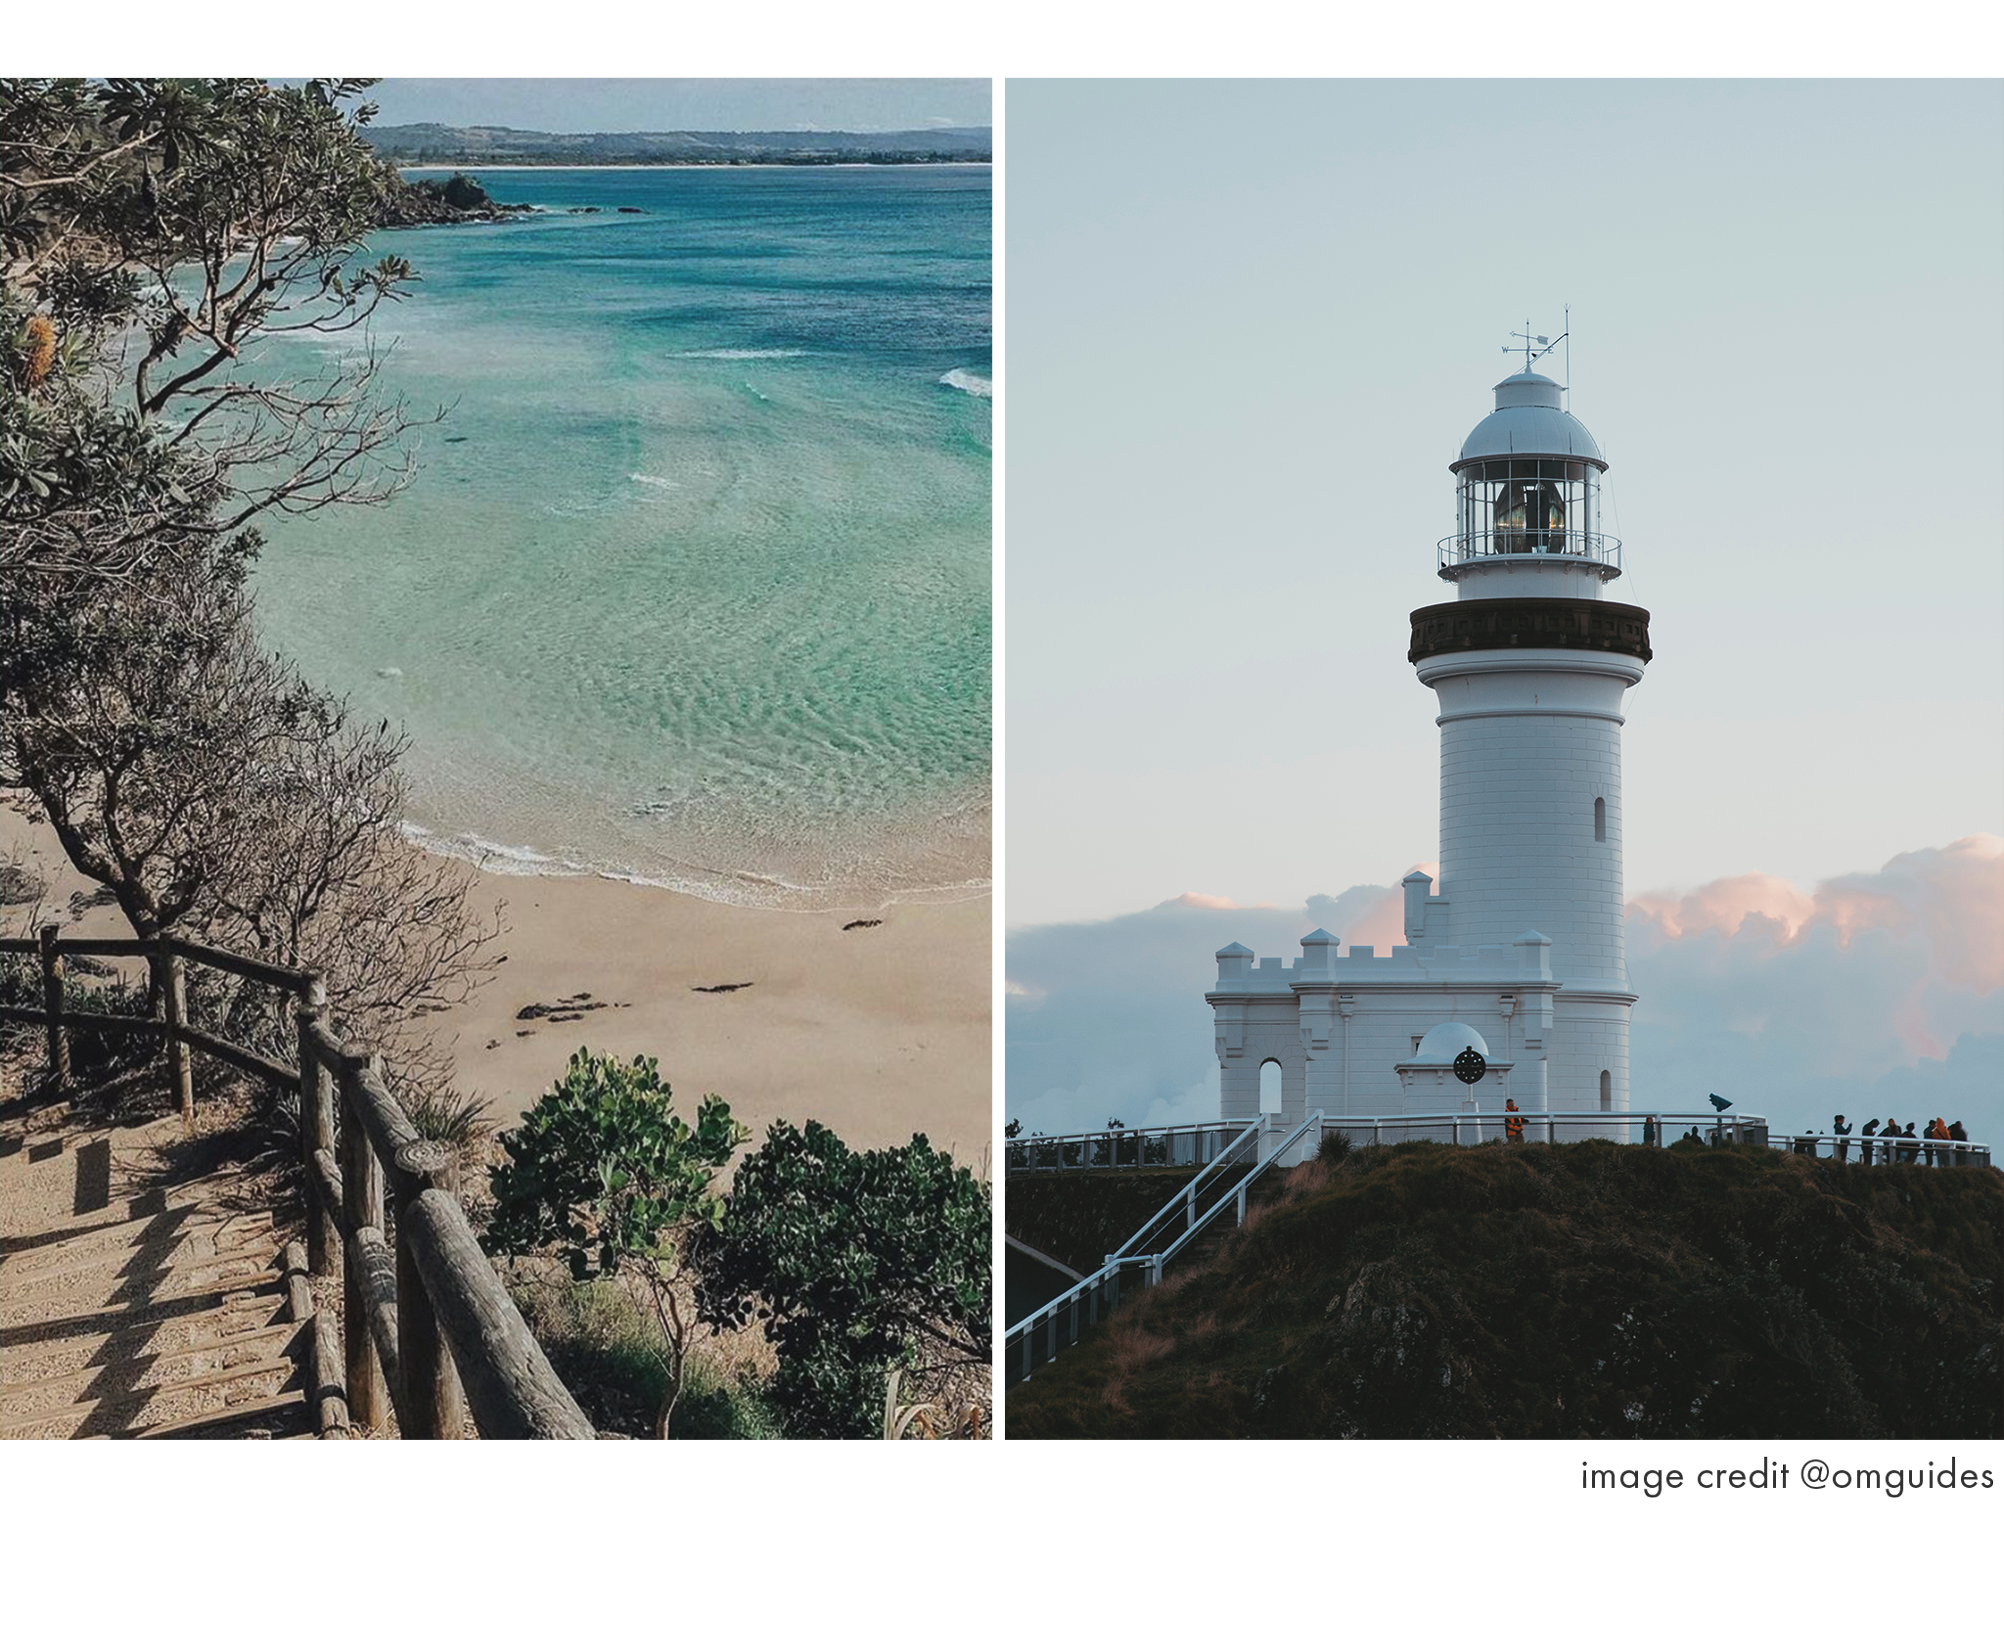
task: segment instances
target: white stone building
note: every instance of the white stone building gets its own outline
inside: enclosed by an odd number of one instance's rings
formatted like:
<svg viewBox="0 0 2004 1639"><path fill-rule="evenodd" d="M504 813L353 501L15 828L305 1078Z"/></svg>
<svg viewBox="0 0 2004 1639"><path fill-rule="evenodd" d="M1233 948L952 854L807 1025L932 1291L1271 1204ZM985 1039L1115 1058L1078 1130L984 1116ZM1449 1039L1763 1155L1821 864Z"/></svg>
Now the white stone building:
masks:
<svg viewBox="0 0 2004 1639"><path fill-rule="evenodd" d="M1438 575L1455 587L1455 600L1412 611L1409 661L1438 698L1441 745L1439 884L1418 871L1405 879L1405 943L1384 954L1313 931L1296 958L1260 957L1236 942L1219 951L1214 1008L1223 1118L1248 1119L1259 1113L1262 1067L1278 1064L1285 1127L1320 1109L1329 1120L1500 1109L1509 1097L1524 1111L1617 1112L1628 1109L1628 1015L1634 1001L1625 966L1620 742L1624 697L1649 661L1648 611L1607 599L1604 588L1620 574L1620 543L1600 532L1600 479L1607 466L1587 429L1561 406L1562 388L1528 367L1495 386L1496 407L1467 438L1456 461L1457 530L1438 545ZM1484 1062L1480 1080L1465 1086L1448 1069L1471 1046Z"/></svg>

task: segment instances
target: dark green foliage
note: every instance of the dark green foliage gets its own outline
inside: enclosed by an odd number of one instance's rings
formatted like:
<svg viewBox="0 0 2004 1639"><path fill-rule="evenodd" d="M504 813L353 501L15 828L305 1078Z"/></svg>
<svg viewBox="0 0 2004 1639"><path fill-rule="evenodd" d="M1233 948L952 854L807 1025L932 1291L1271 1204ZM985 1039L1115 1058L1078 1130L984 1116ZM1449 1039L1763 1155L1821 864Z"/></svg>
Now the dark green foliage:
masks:
<svg viewBox="0 0 2004 1639"><path fill-rule="evenodd" d="M1460 1150L1422 1144L1360 1150L1338 1167L1317 1162L1209 1266L1124 1308L1089 1341L1011 1392L1011 1437L1997 1437L2004 1417L2004 1178L1992 1169L1863 1168L1736 1147L1659 1150L1594 1142Z"/></svg>
<svg viewBox="0 0 2004 1639"><path fill-rule="evenodd" d="M713 1190L716 1173L748 1135L720 1097L703 1099L693 1128L671 1110L672 1090L659 1079L657 1063L643 1056L628 1063L580 1049L569 1062L565 1078L527 1113L520 1127L500 1138L508 1160L490 1171L495 1207L483 1243L491 1253L553 1255L566 1265L574 1281L616 1284L625 1276L641 1283L652 1301L660 1330L664 1374L655 1432L666 1439L685 1388L693 1323L674 1276L693 1232L715 1227L723 1218L724 1202Z"/></svg>
<svg viewBox="0 0 2004 1639"><path fill-rule="evenodd" d="M986 1363L990 1347L991 1205L988 1187L919 1135L900 1148L853 1153L831 1130L811 1121L804 1131L777 1122L735 1176L728 1210L705 1251L705 1311L720 1324L761 1320L780 1360L769 1393L791 1436L872 1437L881 1430L887 1376L894 1367L946 1361Z"/></svg>
<svg viewBox="0 0 2004 1639"><path fill-rule="evenodd" d="M724 1201L711 1188L716 1173L747 1135L720 1097L703 1099L693 1128L672 1110L672 1090L660 1080L656 1061L642 1056L627 1063L581 1049L570 1059L565 1077L526 1114L520 1126L499 1139L508 1160L490 1171L495 1210L484 1240L491 1253L549 1253L564 1260L577 1280L616 1273L636 1260L656 1264L673 1261L673 1238L689 1228L721 1221Z"/></svg>
<svg viewBox="0 0 2004 1639"><path fill-rule="evenodd" d="M1353 1147L1353 1141L1348 1133L1335 1129L1324 1130L1318 1149L1317 1159L1332 1167L1339 1165L1348 1157Z"/></svg>

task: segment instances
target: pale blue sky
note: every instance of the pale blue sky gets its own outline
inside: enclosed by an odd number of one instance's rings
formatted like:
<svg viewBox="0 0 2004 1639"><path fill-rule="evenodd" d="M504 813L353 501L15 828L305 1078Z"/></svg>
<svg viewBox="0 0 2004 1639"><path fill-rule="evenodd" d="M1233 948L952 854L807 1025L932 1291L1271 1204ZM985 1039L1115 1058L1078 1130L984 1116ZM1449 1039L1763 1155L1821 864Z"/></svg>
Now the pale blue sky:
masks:
<svg viewBox="0 0 2004 1639"><path fill-rule="evenodd" d="M379 124L501 125L559 132L788 129L894 130L943 125L986 126L991 118L991 81L963 79L388 79L370 93L381 109Z"/></svg>
<svg viewBox="0 0 2004 1639"><path fill-rule="evenodd" d="M1995 83L1010 82L1007 95L1008 916L1012 926L1128 913L1186 891L1283 904L1397 877L1437 846L1435 703L1404 662L1408 610L1452 595L1432 574L1434 543L1452 524L1450 461L1509 367L1499 344L1526 319L1550 335L1573 304L1572 406L1611 460L1606 526L1625 538L1629 571L1610 594L1651 608L1657 660L1630 699L1625 733L1627 882L1631 894L1760 870L1808 885L1974 832L2003 830L2004 399L2004 88Z"/></svg>

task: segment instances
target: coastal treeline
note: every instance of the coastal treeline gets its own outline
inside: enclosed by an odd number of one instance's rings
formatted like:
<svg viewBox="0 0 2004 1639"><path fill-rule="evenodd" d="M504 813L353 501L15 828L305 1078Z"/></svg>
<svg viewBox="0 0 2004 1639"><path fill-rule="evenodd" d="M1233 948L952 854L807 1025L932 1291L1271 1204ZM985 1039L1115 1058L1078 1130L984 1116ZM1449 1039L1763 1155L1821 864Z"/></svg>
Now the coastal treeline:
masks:
<svg viewBox="0 0 2004 1639"><path fill-rule="evenodd" d="M986 163L992 159L992 130L982 127L880 132L800 131L689 131L558 133L496 126L449 126L437 123L369 127L364 138L387 159L406 165L785 165Z"/></svg>
<svg viewBox="0 0 2004 1639"><path fill-rule="evenodd" d="M55 837L69 863L115 904L136 937L177 934L325 973L336 1010L381 1048L403 1091L438 1094L446 1059L419 1026L425 1011L458 1002L480 975L496 918L473 904L467 879L403 839L405 737L385 721L362 721L258 641L249 582L267 518L388 502L412 477L417 431L435 419L389 390L368 321L412 289L417 273L402 257L362 258L394 181L357 133L370 116L363 81L10 80L0 86L0 336L7 350L0 449L0 792ZM291 1026L253 987L211 982L189 1004L236 1036L282 1050ZM269 345L283 337L323 340L308 366Z"/></svg>

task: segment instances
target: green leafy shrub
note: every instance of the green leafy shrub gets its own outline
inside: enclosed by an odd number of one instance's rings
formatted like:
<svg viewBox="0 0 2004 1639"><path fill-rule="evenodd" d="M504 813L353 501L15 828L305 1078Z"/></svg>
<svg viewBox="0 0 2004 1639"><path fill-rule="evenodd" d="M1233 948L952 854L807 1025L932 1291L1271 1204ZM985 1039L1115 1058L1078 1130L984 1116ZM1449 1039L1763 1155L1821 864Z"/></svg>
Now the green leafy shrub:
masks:
<svg viewBox="0 0 2004 1639"><path fill-rule="evenodd" d="M672 1110L672 1089L660 1080L656 1061L643 1056L627 1062L581 1049L570 1059L565 1075L500 1142L508 1160L490 1170L495 1209L483 1242L492 1254L549 1254L562 1260L576 1282L631 1275L644 1282L656 1309L669 1367L656 1429L665 1438L683 1389L693 1319L674 1280L688 1232L721 1222L725 1204L713 1191L714 1176L748 1135L720 1097L703 1099L693 1128Z"/></svg>
<svg viewBox="0 0 2004 1639"><path fill-rule="evenodd" d="M1317 1152L1318 1159L1331 1166L1341 1165L1349 1156L1353 1147L1353 1141L1349 1134L1339 1130L1329 1129L1323 1132Z"/></svg>
<svg viewBox="0 0 2004 1639"><path fill-rule="evenodd" d="M991 1317L991 1207L988 1187L919 1135L903 1147L856 1153L820 1123L809 1122L804 1132L784 1122L773 1124L763 1145L740 1165L722 1221L705 1236L704 1312L718 1324L762 1323L779 1361L768 1395L792 1436L871 1438L883 1432L888 1379L893 1369L942 1364L985 1365L989 1358Z"/></svg>

